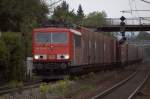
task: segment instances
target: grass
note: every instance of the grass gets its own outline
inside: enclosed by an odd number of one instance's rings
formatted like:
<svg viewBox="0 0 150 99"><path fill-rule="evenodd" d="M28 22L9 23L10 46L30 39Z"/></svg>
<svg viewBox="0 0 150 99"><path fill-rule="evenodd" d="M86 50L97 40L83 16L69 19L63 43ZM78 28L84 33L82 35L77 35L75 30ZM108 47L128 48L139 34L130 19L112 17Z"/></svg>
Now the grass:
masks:
<svg viewBox="0 0 150 99"><path fill-rule="evenodd" d="M60 81L59 81L57 85L54 87L53 86L53 91L54 93L59 95L60 96L67 96L68 95L70 90L69 90L71 85L68 80L62 80Z"/></svg>
<svg viewBox="0 0 150 99"><path fill-rule="evenodd" d="M91 79L95 79L96 77L95 73L93 72L92 72L88 74L88 77Z"/></svg>
<svg viewBox="0 0 150 99"><path fill-rule="evenodd" d="M47 99L47 93L49 89L47 88L49 88L47 84L46 83L42 83L40 86L40 89L41 99Z"/></svg>
<svg viewBox="0 0 150 99"><path fill-rule="evenodd" d="M56 85L52 85L50 82L49 84L43 83L40 85L40 91L42 99L47 99L46 95L49 93L50 94L55 94L55 95L64 97L68 95L70 90L69 90L71 85L70 81L67 79L69 78L62 80L58 81Z"/></svg>
<svg viewBox="0 0 150 99"><path fill-rule="evenodd" d="M45 83L41 84L40 88L41 98L42 99L47 99L47 95L50 94L55 96L69 98L75 95L77 95L83 92L91 91L95 89L96 89L96 85L93 84L88 82L89 81L85 82L83 81L86 80L88 78L93 81L94 79L95 81L96 77L95 73L91 72L93 73L89 73L89 74L78 77L74 77L74 80L72 81L69 80L69 77L67 77L63 80L58 81L56 84L50 84L52 83L47 84ZM76 83L71 83L74 82ZM80 82L81 80L81 84Z"/></svg>
<svg viewBox="0 0 150 99"><path fill-rule="evenodd" d="M14 80L13 80L9 82L8 85L10 88L22 87L24 85L23 82Z"/></svg>

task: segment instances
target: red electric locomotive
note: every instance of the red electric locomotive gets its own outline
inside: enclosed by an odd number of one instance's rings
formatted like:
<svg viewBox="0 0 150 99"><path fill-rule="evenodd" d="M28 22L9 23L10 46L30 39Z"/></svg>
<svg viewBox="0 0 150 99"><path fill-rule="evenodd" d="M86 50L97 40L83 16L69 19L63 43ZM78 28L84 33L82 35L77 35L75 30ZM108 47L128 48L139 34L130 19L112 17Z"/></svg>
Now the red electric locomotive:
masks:
<svg viewBox="0 0 150 99"><path fill-rule="evenodd" d="M71 65L79 64L80 60L80 59L76 57L81 57L78 55L82 54L80 53L81 45L81 33L78 31L72 29L58 28L43 28L39 29L34 29L33 32L33 42L32 46L33 60L34 67L33 70L38 73L36 74L43 75L48 75L49 73L52 75L56 75L60 73L66 73L66 68Z"/></svg>

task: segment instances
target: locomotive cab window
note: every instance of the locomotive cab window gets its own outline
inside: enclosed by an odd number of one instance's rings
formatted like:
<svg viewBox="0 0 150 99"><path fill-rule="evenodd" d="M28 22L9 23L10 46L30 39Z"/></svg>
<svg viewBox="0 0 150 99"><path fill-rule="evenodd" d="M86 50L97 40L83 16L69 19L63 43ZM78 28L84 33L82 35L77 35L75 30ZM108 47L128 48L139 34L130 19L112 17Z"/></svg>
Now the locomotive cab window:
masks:
<svg viewBox="0 0 150 99"><path fill-rule="evenodd" d="M77 47L81 47L81 36L79 35L74 35L75 45Z"/></svg>
<svg viewBox="0 0 150 99"><path fill-rule="evenodd" d="M67 43L68 39L68 36L66 32L52 32L46 33L42 33L38 32L40 33L36 33L36 39L35 37L36 41L36 42L41 43Z"/></svg>
<svg viewBox="0 0 150 99"><path fill-rule="evenodd" d="M51 35L47 33L37 33L36 36L36 42L42 43L46 43L50 42L50 40L51 36L50 38Z"/></svg>
<svg viewBox="0 0 150 99"><path fill-rule="evenodd" d="M67 39L68 39L67 33L63 32L65 33L52 33L52 36L51 37L53 38L51 39L52 43L67 43Z"/></svg>

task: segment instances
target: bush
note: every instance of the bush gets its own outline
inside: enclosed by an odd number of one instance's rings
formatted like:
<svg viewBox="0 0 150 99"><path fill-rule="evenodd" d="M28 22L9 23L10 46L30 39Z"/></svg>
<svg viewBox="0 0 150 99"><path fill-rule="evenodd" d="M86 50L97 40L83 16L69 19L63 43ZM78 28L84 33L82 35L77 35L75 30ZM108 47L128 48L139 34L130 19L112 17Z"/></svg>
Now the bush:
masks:
<svg viewBox="0 0 150 99"><path fill-rule="evenodd" d="M53 85L50 83L48 84L44 83L40 85L40 91L42 98L46 98L46 94L51 93L49 94L54 94L60 96L68 96L69 95L71 86L70 85L72 84L70 84L68 79L64 79L64 80L57 81L59 82L55 85Z"/></svg>
<svg viewBox="0 0 150 99"><path fill-rule="evenodd" d="M70 85L68 81L66 80L63 80L59 81L57 86L54 88L54 92L61 96L66 96L69 92L69 85Z"/></svg>
<svg viewBox="0 0 150 99"><path fill-rule="evenodd" d="M21 82L15 80L11 80L13 81L10 81L8 85L9 85L10 88L22 87L23 86L23 82L19 81Z"/></svg>
<svg viewBox="0 0 150 99"><path fill-rule="evenodd" d="M1 40L0 41L0 75L2 76L0 78L4 77L2 78L6 78L7 74L6 69L7 71L9 59L9 53L4 42Z"/></svg>
<svg viewBox="0 0 150 99"><path fill-rule="evenodd" d="M18 81L23 80L25 74L24 59L23 49L22 45L23 46L22 42L21 35L18 34L20 33L7 32L5 33L3 33L1 37L1 43L0 43L2 46L0 50L0 53L3 53L0 57L3 57L3 60L1 60L1 63L5 64L3 65L5 69L3 69L6 74L6 77L8 81L16 80Z"/></svg>
<svg viewBox="0 0 150 99"><path fill-rule="evenodd" d="M49 88L49 86L45 83L43 83L40 85L40 89L41 99L47 99L46 93L47 95Z"/></svg>
<svg viewBox="0 0 150 99"><path fill-rule="evenodd" d="M40 93L47 93L48 91L48 85L46 83L42 83L40 86Z"/></svg>
<svg viewBox="0 0 150 99"><path fill-rule="evenodd" d="M89 78L94 79L95 79L95 75L96 76L94 72L92 72L88 74L89 76Z"/></svg>

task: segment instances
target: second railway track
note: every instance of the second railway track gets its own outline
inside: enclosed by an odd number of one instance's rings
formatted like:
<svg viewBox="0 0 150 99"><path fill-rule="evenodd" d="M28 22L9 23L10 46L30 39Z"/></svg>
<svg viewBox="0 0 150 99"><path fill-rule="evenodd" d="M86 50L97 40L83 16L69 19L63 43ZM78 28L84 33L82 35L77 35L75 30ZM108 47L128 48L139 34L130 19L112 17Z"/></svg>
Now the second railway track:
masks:
<svg viewBox="0 0 150 99"><path fill-rule="evenodd" d="M3 87L0 87L0 95L2 95L16 92L20 92L24 90L34 88L39 87L42 81L43 80L38 80L38 81L26 84L23 86L19 87L11 88L7 86Z"/></svg>
<svg viewBox="0 0 150 99"><path fill-rule="evenodd" d="M149 72L148 71L144 72L146 71L138 71L137 73L133 73L131 76L115 85L112 87L93 97L90 99L131 99L135 96L137 92L144 84L147 80L149 76Z"/></svg>

